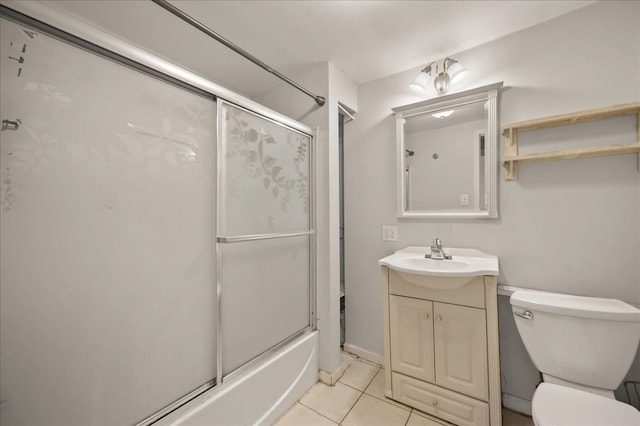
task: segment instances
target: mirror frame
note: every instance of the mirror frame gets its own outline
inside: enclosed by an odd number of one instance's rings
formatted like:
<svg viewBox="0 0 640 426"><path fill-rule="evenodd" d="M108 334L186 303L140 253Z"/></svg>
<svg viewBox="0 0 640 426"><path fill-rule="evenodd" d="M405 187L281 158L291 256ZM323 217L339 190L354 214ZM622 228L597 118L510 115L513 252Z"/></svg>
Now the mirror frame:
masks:
<svg viewBox="0 0 640 426"><path fill-rule="evenodd" d="M497 192L498 170L497 150L498 128L497 108L499 89L503 86L503 82L492 84L403 106L392 108L396 121L396 168L397 190L397 218L423 219L446 218L450 219L465 218L498 218L498 196ZM483 101L487 101L487 132L485 136L485 159L489 166L485 171L485 187L487 194L487 210L406 210L406 186L404 175L406 157L405 150L404 123L408 117L462 106Z"/></svg>

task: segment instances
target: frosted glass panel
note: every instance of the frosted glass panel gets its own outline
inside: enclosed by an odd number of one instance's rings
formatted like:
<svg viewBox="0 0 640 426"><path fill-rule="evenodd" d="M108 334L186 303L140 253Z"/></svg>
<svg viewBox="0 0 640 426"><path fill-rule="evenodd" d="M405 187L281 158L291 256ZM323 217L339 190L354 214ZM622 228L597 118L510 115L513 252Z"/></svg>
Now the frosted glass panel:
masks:
<svg viewBox="0 0 640 426"><path fill-rule="evenodd" d="M3 19L1 29L1 107L3 118L21 119L20 129L2 131L0 143L1 187L0 373L1 425L113 425L134 424L215 377L214 266L214 132L215 103L206 99Z"/></svg>
<svg viewBox="0 0 640 426"><path fill-rule="evenodd" d="M248 111L220 102L218 113L220 141L220 184L219 235L227 237L265 234L302 232L310 230L309 202L310 198L310 137ZM222 358L223 374L227 374L310 325L310 236L284 238L221 244L221 304Z"/></svg>
<svg viewBox="0 0 640 426"><path fill-rule="evenodd" d="M309 147L310 137L229 104L220 103L219 121L222 146L221 183L222 192L220 213L221 235L228 236L305 231L309 230Z"/></svg>
<svg viewBox="0 0 640 426"><path fill-rule="evenodd" d="M230 372L309 325L309 236L245 242L221 245L223 262L221 319L223 342L222 346L223 374Z"/></svg>

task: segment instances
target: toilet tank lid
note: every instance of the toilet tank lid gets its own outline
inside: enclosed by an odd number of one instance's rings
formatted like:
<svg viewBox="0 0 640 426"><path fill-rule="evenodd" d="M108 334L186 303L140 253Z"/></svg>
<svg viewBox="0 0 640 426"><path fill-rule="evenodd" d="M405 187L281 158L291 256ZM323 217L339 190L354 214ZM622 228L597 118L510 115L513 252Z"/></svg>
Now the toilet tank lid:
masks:
<svg viewBox="0 0 640 426"><path fill-rule="evenodd" d="M510 301L511 305L528 309L532 311L547 312L562 315L605 320L617 321L640 322L640 309L616 299L599 298L570 295L539 291L517 290L511 296Z"/></svg>

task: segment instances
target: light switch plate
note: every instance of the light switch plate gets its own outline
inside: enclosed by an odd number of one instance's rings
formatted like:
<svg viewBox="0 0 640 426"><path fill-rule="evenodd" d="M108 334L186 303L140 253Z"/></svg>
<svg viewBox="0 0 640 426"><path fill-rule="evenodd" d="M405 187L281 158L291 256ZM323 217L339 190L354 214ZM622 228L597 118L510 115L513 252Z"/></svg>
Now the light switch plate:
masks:
<svg viewBox="0 0 640 426"><path fill-rule="evenodd" d="M383 225L382 228L382 240L385 241L397 241L398 237L397 226L391 226Z"/></svg>

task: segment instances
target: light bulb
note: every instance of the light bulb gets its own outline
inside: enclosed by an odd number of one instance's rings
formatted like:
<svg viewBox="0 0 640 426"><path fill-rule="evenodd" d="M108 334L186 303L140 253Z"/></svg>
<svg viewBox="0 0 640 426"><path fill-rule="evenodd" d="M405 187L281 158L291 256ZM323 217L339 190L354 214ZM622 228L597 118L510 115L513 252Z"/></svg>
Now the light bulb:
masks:
<svg viewBox="0 0 640 426"><path fill-rule="evenodd" d="M428 84L430 76L426 73L421 71L409 86L412 90L418 93L423 94L427 93Z"/></svg>
<svg viewBox="0 0 640 426"><path fill-rule="evenodd" d="M457 84L469 75L469 71L464 68L460 63L456 61L448 67L447 72L449 74L450 80L452 84Z"/></svg>

